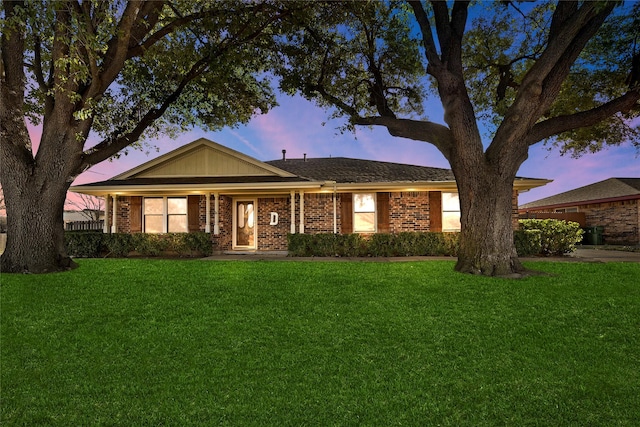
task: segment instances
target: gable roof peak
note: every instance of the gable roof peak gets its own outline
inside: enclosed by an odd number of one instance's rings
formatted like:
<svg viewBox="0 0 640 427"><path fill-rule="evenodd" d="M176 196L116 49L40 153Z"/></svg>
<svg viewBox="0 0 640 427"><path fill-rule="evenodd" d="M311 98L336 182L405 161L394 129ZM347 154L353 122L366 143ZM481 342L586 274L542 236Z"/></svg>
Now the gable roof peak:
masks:
<svg viewBox="0 0 640 427"><path fill-rule="evenodd" d="M175 149L167 153L122 173L111 179L118 180L143 177L153 177L218 176L269 176L290 177L295 176L289 172L277 168L240 152L204 138L200 138Z"/></svg>

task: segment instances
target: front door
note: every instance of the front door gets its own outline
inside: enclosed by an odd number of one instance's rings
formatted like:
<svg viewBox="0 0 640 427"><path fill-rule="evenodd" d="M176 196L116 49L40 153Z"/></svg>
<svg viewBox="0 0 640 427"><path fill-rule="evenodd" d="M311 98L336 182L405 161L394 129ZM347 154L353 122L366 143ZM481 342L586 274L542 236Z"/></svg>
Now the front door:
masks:
<svg viewBox="0 0 640 427"><path fill-rule="evenodd" d="M233 220L234 224L233 229L233 249L256 249L256 204L255 200L249 199L235 199L233 207Z"/></svg>

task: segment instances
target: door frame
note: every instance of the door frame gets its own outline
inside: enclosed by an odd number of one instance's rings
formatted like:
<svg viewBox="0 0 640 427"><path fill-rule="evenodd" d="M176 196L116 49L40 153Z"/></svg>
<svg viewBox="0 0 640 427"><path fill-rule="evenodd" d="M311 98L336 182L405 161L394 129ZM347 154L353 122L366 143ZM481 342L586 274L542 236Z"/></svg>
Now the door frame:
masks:
<svg viewBox="0 0 640 427"><path fill-rule="evenodd" d="M258 234L257 230L258 226L258 213L257 198L251 197L232 197L232 250L257 250L258 244ZM245 246L236 244L237 240L237 231L238 219L237 206L238 202L246 202L253 203L254 209L254 224L253 228L254 242L253 246Z"/></svg>

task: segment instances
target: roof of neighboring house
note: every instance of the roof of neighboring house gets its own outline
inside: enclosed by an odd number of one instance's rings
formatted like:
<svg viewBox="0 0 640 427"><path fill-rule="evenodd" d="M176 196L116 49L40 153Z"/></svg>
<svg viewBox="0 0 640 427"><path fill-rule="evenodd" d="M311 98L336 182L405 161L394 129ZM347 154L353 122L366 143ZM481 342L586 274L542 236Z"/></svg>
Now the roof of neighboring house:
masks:
<svg viewBox="0 0 640 427"><path fill-rule="evenodd" d="M298 176L314 180L333 181L340 183L406 182L425 182L430 181L435 182L454 181L455 178L451 170L447 169L377 161L337 157L333 158L315 158L276 160L264 162L270 165L289 172Z"/></svg>
<svg viewBox="0 0 640 427"><path fill-rule="evenodd" d="M572 190L521 205L519 209L527 209L547 207L556 207L621 200L640 198L640 178L609 178L609 179L595 183Z"/></svg>

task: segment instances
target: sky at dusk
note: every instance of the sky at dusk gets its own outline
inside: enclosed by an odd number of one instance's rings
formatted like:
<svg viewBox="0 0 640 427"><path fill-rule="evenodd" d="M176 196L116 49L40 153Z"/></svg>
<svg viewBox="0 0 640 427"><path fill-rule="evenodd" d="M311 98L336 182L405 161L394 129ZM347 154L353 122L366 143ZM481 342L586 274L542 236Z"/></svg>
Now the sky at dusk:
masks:
<svg viewBox="0 0 640 427"><path fill-rule="evenodd" d="M325 124L330 113L301 98L284 96L279 97L279 106L266 114L257 116L247 125L215 132L204 132L198 129L182 134L177 139L163 138L149 142L158 148L148 152L130 150L128 155L96 165L78 177L74 185L105 180L197 139L203 137L263 161L278 159L282 157L282 150L287 149L287 158L300 158L306 153L308 157L349 157L445 168L449 168L448 162L431 144L399 138L389 135L385 128L359 128L355 135L351 133L340 134L337 128L342 122L334 120ZM539 144L530 149L528 160L522 166L518 175L523 177L552 179L552 183L521 194L518 202L522 204L613 177L640 177L640 153L630 145L609 148L594 154L587 154L577 159L560 155L556 149L551 151ZM433 121L443 123L442 114L438 101L433 101L429 117ZM38 136L38 129L31 129L34 141Z"/></svg>

